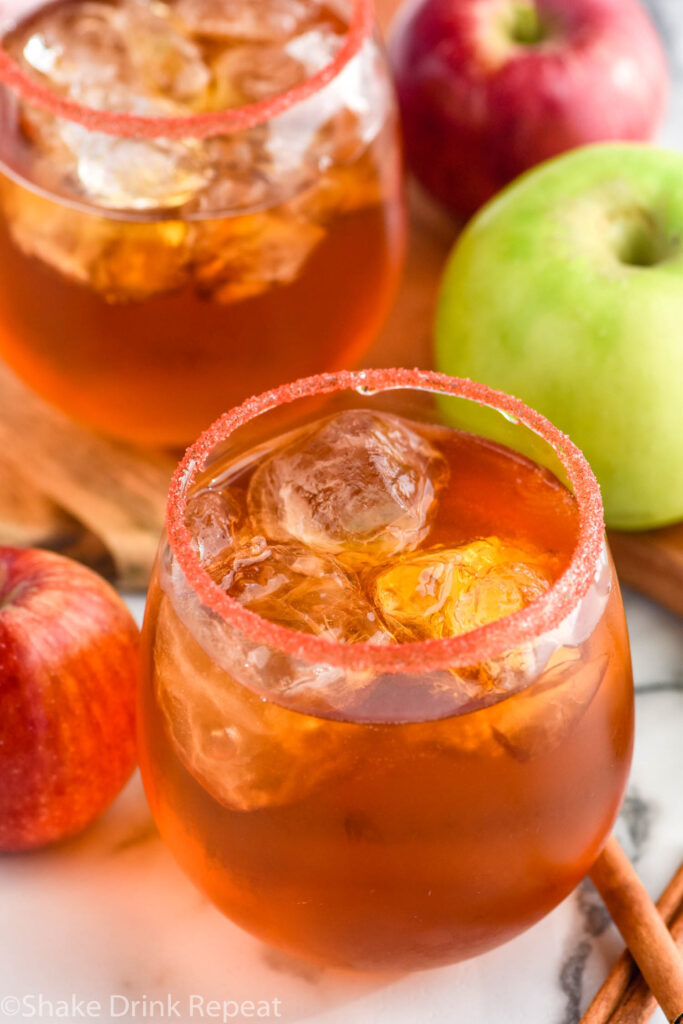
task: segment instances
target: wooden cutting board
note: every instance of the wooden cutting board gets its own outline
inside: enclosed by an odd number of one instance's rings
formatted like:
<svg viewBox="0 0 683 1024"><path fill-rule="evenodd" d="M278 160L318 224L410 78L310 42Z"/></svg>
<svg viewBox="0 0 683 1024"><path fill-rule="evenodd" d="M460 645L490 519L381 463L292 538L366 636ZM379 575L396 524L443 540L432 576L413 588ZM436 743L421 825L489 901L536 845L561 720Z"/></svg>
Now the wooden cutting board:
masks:
<svg viewBox="0 0 683 1024"><path fill-rule="evenodd" d="M175 459L163 453L132 449L84 430L30 392L8 369L0 364L0 544L22 544L48 547L76 557L125 588L145 589L162 525L168 483ZM455 237L455 227L423 197L414 194L411 200L411 240L403 284L397 302L381 335L365 360L365 366L430 366L433 308L442 265ZM683 615L683 524L644 534L612 534L611 543L622 580ZM397 0L378 0L379 19L386 27Z"/></svg>

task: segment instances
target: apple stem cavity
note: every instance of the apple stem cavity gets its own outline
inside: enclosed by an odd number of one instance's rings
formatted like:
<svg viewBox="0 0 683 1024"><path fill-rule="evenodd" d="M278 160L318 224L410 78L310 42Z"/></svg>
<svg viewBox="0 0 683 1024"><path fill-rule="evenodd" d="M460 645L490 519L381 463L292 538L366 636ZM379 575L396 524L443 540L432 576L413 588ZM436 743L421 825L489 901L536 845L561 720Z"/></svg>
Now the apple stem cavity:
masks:
<svg viewBox="0 0 683 1024"><path fill-rule="evenodd" d="M23 584L20 581L13 586L8 569L5 565L0 564L0 613L5 609L13 604L24 588Z"/></svg>
<svg viewBox="0 0 683 1024"><path fill-rule="evenodd" d="M654 216L648 211L640 209L622 213L614 225L614 245L617 258L623 265L636 268L650 268L661 264L673 254L676 244L664 234Z"/></svg>
<svg viewBox="0 0 683 1024"><path fill-rule="evenodd" d="M523 46L534 46L545 41L549 34L549 28L546 22L542 19L536 6L533 2L515 2L511 8L508 29L509 36L512 41Z"/></svg>
<svg viewBox="0 0 683 1024"><path fill-rule="evenodd" d="M12 606L15 602L17 597L21 594L23 587L18 585L5 594L0 594L0 612L7 608Z"/></svg>

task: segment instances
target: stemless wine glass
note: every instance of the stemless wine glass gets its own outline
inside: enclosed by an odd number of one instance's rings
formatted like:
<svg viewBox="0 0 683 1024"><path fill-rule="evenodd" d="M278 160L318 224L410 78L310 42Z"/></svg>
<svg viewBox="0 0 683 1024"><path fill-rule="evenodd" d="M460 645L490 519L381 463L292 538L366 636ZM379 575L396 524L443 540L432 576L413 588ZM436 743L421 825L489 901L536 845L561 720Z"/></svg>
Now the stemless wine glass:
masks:
<svg viewBox="0 0 683 1024"><path fill-rule="evenodd" d="M386 61L374 32L371 0L159 0L63 0L41 5L32 0L0 0L0 354L34 389L84 423L130 441L155 445L185 445L228 406L291 377L353 364L374 338L393 298L402 261L405 230L396 106Z"/></svg>
<svg viewBox="0 0 683 1024"><path fill-rule="evenodd" d="M508 395L468 381L422 371L378 370L321 375L259 396L221 417L188 451L172 481L164 536L150 591L144 629L144 679L139 708L140 756L145 789L160 832L187 873L231 919L268 942L324 962L359 968L423 968L470 957L509 939L548 912L586 875L610 832L623 795L632 754L633 690L627 633L619 588L606 545L598 484L580 451L548 421ZM322 395L328 411L351 408L389 411L423 424L462 428L521 454L555 475L574 494L579 532L567 566L547 591L521 610L458 636L404 643L344 643L278 626L239 604L205 572L186 520L187 503L257 445L266 452L278 430L277 410L286 403L302 424L320 416ZM505 677L505 686L464 701L460 684L484 667L488 678ZM490 531L506 515L511 493L491 496ZM538 494L516 494L518 507L533 516Z"/></svg>

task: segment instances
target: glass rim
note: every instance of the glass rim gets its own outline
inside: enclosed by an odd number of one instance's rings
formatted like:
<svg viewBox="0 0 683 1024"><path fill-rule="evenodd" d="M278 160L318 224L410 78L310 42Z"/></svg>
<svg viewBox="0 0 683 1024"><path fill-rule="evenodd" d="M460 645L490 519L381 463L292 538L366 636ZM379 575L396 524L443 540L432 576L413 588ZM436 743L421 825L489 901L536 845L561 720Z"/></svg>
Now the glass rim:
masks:
<svg viewBox="0 0 683 1024"><path fill-rule="evenodd" d="M65 120L76 123L89 130L120 137L179 139L199 139L228 134L254 127L285 113L329 84L357 54L374 27L374 0L353 0L348 30L337 54L322 68L297 85L268 99L226 110L175 116L151 116L102 110L62 97L27 74L9 54L0 39L0 82L18 94L27 102Z"/></svg>
<svg viewBox="0 0 683 1024"><path fill-rule="evenodd" d="M598 566L604 539L603 510L599 486L587 459L576 445L547 419L516 398L482 384L432 371L400 369L345 371L308 377L250 398L217 419L187 450L171 480L166 515L166 526L170 548L186 580L202 604L253 641L313 663L317 662L347 669L413 673L479 664L536 638L560 625L588 592ZM578 504L580 533L568 567L546 592L522 610L465 633L452 637L386 645L364 642L345 644L280 626L247 609L218 585L203 568L185 520L188 490L214 450L238 429L264 413L301 398L355 389L359 394L396 390L413 390L435 392L469 400L494 409L520 423L547 442L561 461Z"/></svg>

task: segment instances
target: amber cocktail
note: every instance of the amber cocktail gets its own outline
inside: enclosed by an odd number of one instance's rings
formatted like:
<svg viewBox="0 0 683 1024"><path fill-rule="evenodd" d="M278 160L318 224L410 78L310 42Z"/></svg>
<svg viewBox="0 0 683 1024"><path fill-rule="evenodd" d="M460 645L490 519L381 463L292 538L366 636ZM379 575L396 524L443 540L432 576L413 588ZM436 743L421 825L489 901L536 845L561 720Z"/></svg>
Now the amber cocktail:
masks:
<svg viewBox="0 0 683 1024"><path fill-rule="evenodd" d="M221 418L188 452L173 480L168 509L168 537L162 544L146 612L143 692L140 705L140 754L145 787L160 832L188 873L232 920L270 942L321 961L360 968L422 968L473 956L526 929L565 897L591 867L611 829L624 791L633 745L633 691L626 627L617 580L606 548L598 485L579 451L543 418L502 393L437 374L396 370L321 376L262 395ZM282 435L276 415L283 403L299 416L296 427Z"/></svg>
<svg viewBox="0 0 683 1024"><path fill-rule="evenodd" d="M352 364L372 341L392 300L402 259L404 232L396 107L384 56L373 34L370 0L76 0L31 7L25 0L18 16L0 23L0 265L0 354L38 391L78 419L102 431L147 444L184 445L228 406L291 377Z"/></svg>

